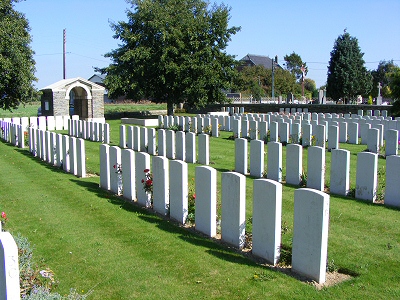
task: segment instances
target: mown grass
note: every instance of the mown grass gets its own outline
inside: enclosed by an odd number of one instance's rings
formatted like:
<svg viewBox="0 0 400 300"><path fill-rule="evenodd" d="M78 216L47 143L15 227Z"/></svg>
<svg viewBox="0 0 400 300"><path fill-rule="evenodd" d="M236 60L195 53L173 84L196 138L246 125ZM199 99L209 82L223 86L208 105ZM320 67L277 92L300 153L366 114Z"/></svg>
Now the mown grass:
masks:
<svg viewBox="0 0 400 300"><path fill-rule="evenodd" d="M97 176L81 179L65 173L34 158L25 150L17 149L1 141L0 146L0 187L0 208L6 211L10 220L7 226L14 232L20 232L29 238L36 247L35 254L42 258L44 263L54 270L59 281L58 292L66 294L72 286L81 292L93 288L91 299L188 299L246 299L275 298L290 299L297 298L334 299L340 298L369 299L392 299L400 297L399 273L400 247L399 210L388 208L378 204L371 204L346 197L330 196L329 260L341 271L352 274L353 279L333 287L325 288L320 291L293 278L265 267L226 247L193 232L176 226L173 222L159 218L151 212L125 202L120 198L98 188L99 180ZM210 138L210 165L218 170L218 183L220 186L221 172L234 170L234 141L228 139L231 133L222 133L220 138ZM296 187L284 185L282 218L283 226L282 242L285 248L290 248L293 231L293 195ZM86 146L88 172L94 174L99 172L99 144L87 141ZM356 153L365 149L365 146L341 144L341 148L346 148L351 151L351 183L355 186ZM252 178L247 177L247 198L246 207L247 231L251 233L252 195ZM120 121L111 121L111 145L118 145ZM326 155L326 175L330 173L330 153ZM196 165L189 164L189 176L193 178ZM307 160L307 149L304 149L305 168ZM379 164L383 166L385 161L380 159ZM285 158L285 146L283 152Z"/></svg>

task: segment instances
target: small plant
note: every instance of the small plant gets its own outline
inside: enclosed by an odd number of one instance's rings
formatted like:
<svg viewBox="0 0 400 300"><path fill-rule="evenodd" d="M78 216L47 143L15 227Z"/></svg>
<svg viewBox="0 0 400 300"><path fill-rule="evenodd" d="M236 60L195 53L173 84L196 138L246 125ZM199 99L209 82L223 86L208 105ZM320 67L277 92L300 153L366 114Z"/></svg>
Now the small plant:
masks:
<svg viewBox="0 0 400 300"><path fill-rule="evenodd" d="M3 211L2 210L0 221L1 219L1 227L0 227L2 231L5 231L4 228L6 224L7 220L8 222L7 214Z"/></svg>
<svg viewBox="0 0 400 300"><path fill-rule="evenodd" d="M147 192L145 193L152 194L153 192L153 176L149 169L145 169L144 171L145 175L145 179L142 179L143 189Z"/></svg>
<svg viewBox="0 0 400 300"><path fill-rule="evenodd" d="M204 127L204 133L210 135L212 135L212 125L207 125L209 126Z"/></svg>
<svg viewBox="0 0 400 300"><path fill-rule="evenodd" d="M308 186L307 185L307 172L303 171L300 175L300 181L299 185L302 187Z"/></svg>
<svg viewBox="0 0 400 300"><path fill-rule="evenodd" d="M188 211L187 222L190 223L194 223L195 221L195 206L196 196L194 183L194 179L193 177L190 183L189 181L188 190Z"/></svg>

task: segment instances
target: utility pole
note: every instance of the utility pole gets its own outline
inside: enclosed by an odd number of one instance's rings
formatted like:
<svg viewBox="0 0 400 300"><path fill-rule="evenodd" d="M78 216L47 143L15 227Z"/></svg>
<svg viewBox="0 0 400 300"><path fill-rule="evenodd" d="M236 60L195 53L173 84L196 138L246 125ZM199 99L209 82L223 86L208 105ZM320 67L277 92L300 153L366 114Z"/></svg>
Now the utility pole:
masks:
<svg viewBox="0 0 400 300"><path fill-rule="evenodd" d="M274 86L274 76L275 68L275 64L277 64L278 60L278 56L275 56L275 60L272 60L272 101L275 101L275 97L274 93L275 95Z"/></svg>
<svg viewBox="0 0 400 300"><path fill-rule="evenodd" d="M66 29L63 29L63 79L66 79Z"/></svg>

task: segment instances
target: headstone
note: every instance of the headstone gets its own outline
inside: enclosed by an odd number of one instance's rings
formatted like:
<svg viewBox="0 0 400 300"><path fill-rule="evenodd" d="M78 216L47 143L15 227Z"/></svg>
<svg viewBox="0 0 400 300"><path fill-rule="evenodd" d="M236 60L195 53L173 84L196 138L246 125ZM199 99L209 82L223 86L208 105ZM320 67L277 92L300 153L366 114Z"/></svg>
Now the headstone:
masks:
<svg viewBox="0 0 400 300"><path fill-rule="evenodd" d="M196 198L195 209L195 226L196 230L202 232L208 236L212 237L216 235L216 217L217 199L216 195L217 189L217 174L216 170L210 167L206 166L200 166L196 167L195 174Z"/></svg>
<svg viewBox="0 0 400 300"><path fill-rule="evenodd" d="M280 183L267 179L256 179L253 183L253 204L252 227L252 253L255 255L265 259L270 263L274 265L278 263L280 255L281 237L281 226L282 204L282 186Z"/></svg>
<svg viewBox="0 0 400 300"><path fill-rule="evenodd" d="M324 191L325 179L325 149L321 147L314 146L308 148L308 154L307 177L307 188L315 189L320 191Z"/></svg>
<svg viewBox="0 0 400 300"><path fill-rule="evenodd" d="M353 122L349 122L351 123L348 123L348 142L351 144L358 144L358 123Z"/></svg>
<svg viewBox="0 0 400 300"><path fill-rule="evenodd" d="M61 167L63 162L63 135L61 134L56 134L56 146L55 164L57 167Z"/></svg>
<svg viewBox="0 0 400 300"><path fill-rule="evenodd" d="M278 182L281 182L282 178L282 144L278 142L269 142L267 145L268 149L267 166L267 178L270 179L274 180Z"/></svg>
<svg viewBox="0 0 400 300"><path fill-rule="evenodd" d="M199 134L198 137L198 163L204 165L209 165L209 135L205 134Z"/></svg>
<svg viewBox="0 0 400 300"><path fill-rule="evenodd" d="M146 127L140 127L140 151L143 152L148 152L148 138L147 134L148 132Z"/></svg>
<svg viewBox="0 0 400 300"><path fill-rule="evenodd" d="M234 138L240 138L241 136L241 121L237 119L234 119L233 122L233 130Z"/></svg>
<svg viewBox="0 0 400 300"><path fill-rule="evenodd" d="M76 154L77 168L77 176L82 178L86 177L86 161L85 146L85 142L82 138L78 138L76 142L77 156Z"/></svg>
<svg viewBox="0 0 400 300"><path fill-rule="evenodd" d="M176 153L175 135L175 131L171 130L167 130L166 133L166 157L170 159L175 159Z"/></svg>
<svg viewBox="0 0 400 300"><path fill-rule="evenodd" d="M375 202L376 197L377 185L377 177L378 159L378 155L374 153L364 152L359 152L357 155L357 161L356 184L356 189L355 198L368 201Z"/></svg>
<svg viewBox="0 0 400 300"><path fill-rule="evenodd" d="M70 144L69 141L69 136L65 135L63 137L63 147L62 151L63 155L63 170L67 172L71 171L70 170L70 157L69 148Z"/></svg>
<svg viewBox="0 0 400 300"><path fill-rule="evenodd" d="M385 153L386 157L393 155L397 155L398 153L398 147L400 146L399 141L399 132L396 130L391 129L386 131L386 142Z"/></svg>
<svg viewBox="0 0 400 300"><path fill-rule="evenodd" d="M151 194L147 193L145 189L144 188L144 183L146 180L146 174L151 171L150 170L150 155L147 153L140 152L136 152L135 155L135 164L136 182L136 186L137 202L143 206L146 207L150 207L151 205ZM149 172L145 172L145 170L147 171Z"/></svg>
<svg viewBox="0 0 400 300"><path fill-rule="evenodd" d="M325 149L326 137L326 130L324 125L318 125L316 126L315 135L315 145L324 149Z"/></svg>
<svg viewBox="0 0 400 300"><path fill-rule="evenodd" d="M261 178L263 176L264 170L264 142L260 140L251 140L250 145L250 175L257 178ZM245 146L247 150L247 142ZM246 160L247 162L247 157ZM245 173L240 173L243 174Z"/></svg>
<svg viewBox="0 0 400 300"><path fill-rule="evenodd" d="M134 133L133 126L128 126L127 129L127 139L126 144L128 149L132 149L134 148L133 141L134 137Z"/></svg>
<svg viewBox="0 0 400 300"><path fill-rule="evenodd" d="M242 138L238 138L236 139L235 140L235 172L242 174L247 174L248 163L247 160L248 152L247 143L247 139Z"/></svg>
<svg viewBox="0 0 400 300"><path fill-rule="evenodd" d="M301 128L299 123L293 123L292 126L292 130L291 135L292 143L297 144L299 144L301 135Z"/></svg>
<svg viewBox="0 0 400 300"><path fill-rule="evenodd" d="M153 184L153 206L154 210L162 215L167 215L169 206L169 161L166 157L158 156L153 156L152 159Z"/></svg>
<svg viewBox="0 0 400 300"><path fill-rule="evenodd" d="M188 132L187 134L186 132L185 143L186 155L185 153L186 162L191 163L196 163L196 134L192 132Z"/></svg>
<svg viewBox="0 0 400 300"><path fill-rule="evenodd" d="M326 274L328 246L329 209L329 195L323 192L305 188L302 188L295 191L294 200L294 216L293 235L292 258L292 271L298 273L316 281L321 284L326 281Z"/></svg>
<svg viewBox="0 0 400 300"><path fill-rule="evenodd" d="M273 142L278 142L278 123L276 122L271 122L270 127L270 140L268 141Z"/></svg>
<svg viewBox="0 0 400 300"><path fill-rule="evenodd" d="M301 182L301 178L303 174L303 170L302 165L303 155L302 150L303 152L302 146L297 144L289 144L286 148L286 183L295 185L299 185Z"/></svg>
<svg viewBox="0 0 400 300"><path fill-rule="evenodd" d="M172 160L170 162L169 175L170 181L169 179L170 210L170 217L176 220L182 224L185 224L188 214L188 167L187 163L182 161Z"/></svg>
<svg viewBox="0 0 400 300"><path fill-rule="evenodd" d="M122 175L121 152L121 148L120 148L116 146L113 146L109 148L109 159L110 181L110 190L114 193L118 195L122 195Z"/></svg>
<svg viewBox="0 0 400 300"><path fill-rule="evenodd" d="M339 142L342 143L346 143L348 138L347 133L347 127L348 123L346 122L339 122Z"/></svg>
<svg viewBox="0 0 400 300"><path fill-rule="evenodd" d="M342 149L333 149L331 155L330 183L330 191L332 194L336 194L340 195L345 196L349 193L350 189L350 151Z"/></svg>
<svg viewBox="0 0 400 300"><path fill-rule="evenodd" d="M140 133L140 127L138 126L133 126L133 150L136 151L140 151L140 144L141 140Z"/></svg>
<svg viewBox="0 0 400 300"><path fill-rule="evenodd" d="M339 149L339 128L338 126L330 125L328 131L328 149L329 151L333 149Z"/></svg>
<svg viewBox="0 0 400 300"><path fill-rule="evenodd" d="M303 123L302 126L302 145L303 147L307 147L312 145L312 128L311 124Z"/></svg>
<svg viewBox="0 0 400 300"><path fill-rule="evenodd" d="M0 228L0 290L0 299L9 300L20 299L20 279L18 259L18 248L16 243L12 235L8 232L1 232Z"/></svg>
<svg viewBox="0 0 400 300"><path fill-rule="evenodd" d="M121 152L121 161L123 173L122 179L123 191L123 197L131 201L136 200L136 183L135 160L135 152L131 149L123 149Z"/></svg>
<svg viewBox="0 0 400 300"><path fill-rule="evenodd" d="M379 133L379 129L373 128L372 128L368 130L368 142L367 146L369 151L373 153L379 153Z"/></svg>
<svg viewBox="0 0 400 300"><path fill-rule="evenodd" d="M280 141L283 143L288 143L289 141L289 124L285 122L283 122L278 124L279 129L279 133Z"/></svg>
<svg viewBox="0 0 400 300"><path fill-rule="evenodd" d="M166 131L163 129L159 129L158 132L158 156L166 156Z"/></svg>
<svg viewBox="0 0 400 300"><path fill-rule="evenodd" d="M400 208L400 171L399 173L400 167L400 156L394 155L386 157L386 182L385 195L384 202L385 206L388 206Z"/></svg>
<svg viewBox="0 0 400 300"><path fill-rule="evenodd" d="M221 184L222 194L221 198L222 206L221 235L222 240L238 248L243 248L245 244L246 211L246 178L243 174L239 174L235 172L222 172Z"/></svg>
<svg viewBox="0 0 400 300"><path fill-rule="evenodd" d="M147 152L151 155L155 155L157 154L156 141L156 130L153 128L147 128L148 147L148 151Z"/></svg>
<svg viewBox="0 0 400 300"><path fill-rule="evenodd" d="M185 136L185 132L181 131L177 131L179 132L176 132L176 159L178 160L185 161L186 157L186 149Z"/></svg>
<svg viewBox="0 0 400 300"><path fill-rule="evenodd" d="M215 137L219 137L219 125L218 118L213 118L212 121L212 136Z"/></svg>
<svg viewBox="0 0 400 300"><path fill-rule="evenodd" d="M104 126L104 141L102 141L106 144L109 144L110 142L110 125L107 123L105 123Z"/></svg>

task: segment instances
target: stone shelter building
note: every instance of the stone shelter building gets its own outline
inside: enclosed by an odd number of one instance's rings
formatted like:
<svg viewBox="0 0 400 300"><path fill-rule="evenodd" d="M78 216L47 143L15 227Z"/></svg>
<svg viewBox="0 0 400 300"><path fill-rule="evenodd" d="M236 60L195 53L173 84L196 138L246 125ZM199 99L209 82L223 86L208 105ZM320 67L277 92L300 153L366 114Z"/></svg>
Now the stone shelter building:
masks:
<svg viewBox="0 0 400 300"><path fill-rule="evenodd" d="M43 116L53 116L78 115L81 120L104 118L104 87L95 83L79 77L73 78L61 80L41 89L42 94L41 99L41 110Z"/></svg>

